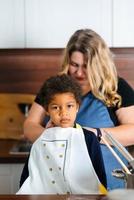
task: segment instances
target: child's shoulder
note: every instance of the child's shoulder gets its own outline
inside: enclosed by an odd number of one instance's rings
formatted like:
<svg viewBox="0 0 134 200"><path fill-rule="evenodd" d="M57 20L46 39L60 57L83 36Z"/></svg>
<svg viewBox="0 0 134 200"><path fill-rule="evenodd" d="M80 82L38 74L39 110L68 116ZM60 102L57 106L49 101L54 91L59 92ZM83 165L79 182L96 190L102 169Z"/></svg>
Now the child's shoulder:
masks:
<svg viewBox="0 0 134 200"><path fill-rule="evenodd" d="M85 138L85 140L88 146L89 145L98 145L99 143L99 142L95 134L93 134L95 133L91 131L84 128L83 129L82 127Z"/></svg>
<svg viewBox="0 0 134 200"><path fill-rule="evenodd" d="M87 135L92 138L96 138L97 140L97 138L94 132L85 128L82 127L84 134Z"/></svg>

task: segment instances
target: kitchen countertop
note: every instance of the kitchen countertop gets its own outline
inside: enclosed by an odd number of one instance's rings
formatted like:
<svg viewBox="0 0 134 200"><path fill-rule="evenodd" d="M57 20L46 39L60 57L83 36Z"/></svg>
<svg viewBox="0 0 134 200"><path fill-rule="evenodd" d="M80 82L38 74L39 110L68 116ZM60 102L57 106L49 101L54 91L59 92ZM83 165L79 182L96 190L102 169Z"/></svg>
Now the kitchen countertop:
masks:
<svg viewBox="0 0 134 200"><path fill-rule="evenodd" d="M2 199L7 200L102 200L104 196L105 195L0 195L0 200L4 200Z"/></svg>
<svg viewBox="0 0 134 200"><path fill-rule="evenodd" d="M18 142L18 140L8 139L0 139L0 164L9 163L25 163L26 160L28 156L27 152L25 155L25 153L21 154L23 153L11 154L9 153L11 149L13 146L14 145ZM130 146L132 147L129 147L129 151L134 158L134 146Z"/></svg>
<svg viewBox="0 0 134 200"><path fill-rule="evenodd" d="M0 139L0 164L9 163L25 163L26 160L28 156L28 154L11 154L9 153L13 145L14 145L18 142L17 140L7 139Z"/></svg>

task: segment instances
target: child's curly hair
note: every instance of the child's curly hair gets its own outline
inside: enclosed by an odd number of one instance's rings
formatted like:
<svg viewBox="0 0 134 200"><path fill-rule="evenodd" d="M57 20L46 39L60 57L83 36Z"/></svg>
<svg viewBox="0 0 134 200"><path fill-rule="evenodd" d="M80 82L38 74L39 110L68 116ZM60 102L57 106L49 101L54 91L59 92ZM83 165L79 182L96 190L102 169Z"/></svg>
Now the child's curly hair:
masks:
<svg viewBox="0 0 134 200"><path fill-rule="evenodd" d="M72 78L69 75L65 74L61 74L63 75L59 75L53 76L47 79L43 85L41 89L42 94L42 98L41 100L46 110L47 110L48 106L49 105L51 101L54 96L54 95L59 94L67 93L71 93L73 94L76 101L76 102L80 104L81 103L81 99L82 95L81 89L77 82Z"/></svg>

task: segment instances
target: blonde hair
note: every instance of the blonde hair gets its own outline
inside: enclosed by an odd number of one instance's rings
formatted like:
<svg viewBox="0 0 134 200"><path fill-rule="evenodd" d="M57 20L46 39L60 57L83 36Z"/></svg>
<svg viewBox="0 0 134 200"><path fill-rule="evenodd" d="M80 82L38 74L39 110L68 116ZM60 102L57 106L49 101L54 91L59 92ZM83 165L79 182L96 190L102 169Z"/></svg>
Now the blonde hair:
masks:
<svg viewBox="0 0 134 200"><path fill-rule="evenodd" d="M108 107L113 106L118 106L118 108L121 104L121 96L117 93L118 85L118 80L117 71L110 50L103 39L95 32L93 30L87 29L80 29L82 30L77 30L72 36L70 39L64 52L64 58L62 68L62 73L68 73L70 58L73 52L76 51L83 53L84 57L87 62L87 70L88 78L91 90L95 97L99 99L105 103Z"/></svg>

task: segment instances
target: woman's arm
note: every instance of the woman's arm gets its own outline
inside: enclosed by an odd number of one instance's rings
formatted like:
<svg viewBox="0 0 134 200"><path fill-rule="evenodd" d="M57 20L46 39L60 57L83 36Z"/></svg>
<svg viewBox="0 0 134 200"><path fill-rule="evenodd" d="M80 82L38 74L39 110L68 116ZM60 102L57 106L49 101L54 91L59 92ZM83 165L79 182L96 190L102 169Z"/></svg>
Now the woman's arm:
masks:
<svg viewBox="0 0 134 200"><path fill-rule="evenodd" d="M29 140L32 142L34 142L41 134L45 129L42 125L43 121L45 117L45 111L43 107L35 102L34 102L29 112L28 116L25 121L24 124L24 136Z"/></svg>
<svg viewBox="0 0 134 200"><path fill-rule="evenodd" d="M105 130L107 132L112 134L114 138L118 140L123 146L129 146L134 144L134 106L129 106L127 107L123 107L117 110L116 113L118 120L120 124L119 126L108 128L101 128L103 136L104 134L105 136L105 132L102 131Z"/></svg>

